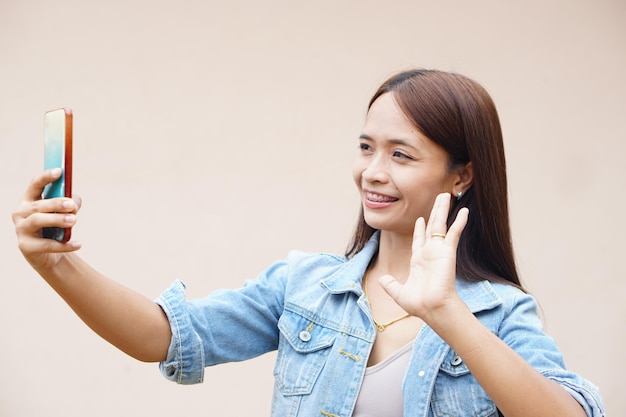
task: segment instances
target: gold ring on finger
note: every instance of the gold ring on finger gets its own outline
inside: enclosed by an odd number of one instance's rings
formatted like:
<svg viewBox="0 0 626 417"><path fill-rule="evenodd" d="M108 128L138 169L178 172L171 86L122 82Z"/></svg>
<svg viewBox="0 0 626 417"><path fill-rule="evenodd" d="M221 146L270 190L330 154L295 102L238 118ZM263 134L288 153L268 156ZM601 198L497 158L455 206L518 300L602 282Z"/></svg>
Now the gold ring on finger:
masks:
<svg viewBox="0 0 626 417"><path fill-rule="evenodd" d="M431 236L431 238L438 237L445 238L446 236L446 234L444 233L432 233Z"/></svg>

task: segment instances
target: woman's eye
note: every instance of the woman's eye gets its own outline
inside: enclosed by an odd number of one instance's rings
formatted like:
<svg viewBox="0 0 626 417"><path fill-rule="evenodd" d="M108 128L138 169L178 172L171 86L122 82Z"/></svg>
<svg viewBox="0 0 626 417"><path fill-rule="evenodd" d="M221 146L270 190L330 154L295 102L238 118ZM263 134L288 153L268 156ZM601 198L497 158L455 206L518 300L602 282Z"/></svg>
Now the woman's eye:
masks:
<svg viewBox="0 0 626 417"><path fill-rule="evenodd" d="M371 146L365 143L360 143L359 146L362 151L369 151L371 150Z"/></svg>
<svg viewBox="0 0 626 417"><path fill-rule="evenodd" d="M408 155L402 152L398 151L394 151L393 153L393 157L397 158L406 159L412 160L414 158L412 158Z"/></svg>

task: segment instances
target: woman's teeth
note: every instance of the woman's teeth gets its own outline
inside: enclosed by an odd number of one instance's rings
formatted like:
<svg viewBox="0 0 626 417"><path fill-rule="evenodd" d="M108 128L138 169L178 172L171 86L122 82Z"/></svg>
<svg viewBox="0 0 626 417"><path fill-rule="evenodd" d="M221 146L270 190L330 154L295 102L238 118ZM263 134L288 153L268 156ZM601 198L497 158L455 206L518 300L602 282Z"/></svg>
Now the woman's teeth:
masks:
<svg viewBox="0 0 626 417"><path fill-rule="evenodd" d="M390 202L398 200L397 198L391 197L385 195L373 193L368 192L367 194L366 192L366 198L371 201L378 202Z"/></svg>

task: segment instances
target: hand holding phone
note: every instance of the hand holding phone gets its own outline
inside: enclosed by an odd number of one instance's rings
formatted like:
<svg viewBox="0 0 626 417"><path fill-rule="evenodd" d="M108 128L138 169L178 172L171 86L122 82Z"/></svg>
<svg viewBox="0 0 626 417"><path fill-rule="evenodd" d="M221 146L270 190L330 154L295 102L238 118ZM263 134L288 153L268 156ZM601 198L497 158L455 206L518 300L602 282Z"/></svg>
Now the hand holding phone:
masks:
<svg viewBox="0 0 626 417"><path fill-rule="evenodd" d="M72 128L73 116L70 108L61 108L46 112L44 119L44 169L61 168L63 173L59 179L47 185L44 189L42 197L45 199L49 198L66 197L71 198L72 194ZM65 228L49 227L42 230L43 237L54 239L58 241L65 242L69 241L71 236L71 228Z"/></svg>

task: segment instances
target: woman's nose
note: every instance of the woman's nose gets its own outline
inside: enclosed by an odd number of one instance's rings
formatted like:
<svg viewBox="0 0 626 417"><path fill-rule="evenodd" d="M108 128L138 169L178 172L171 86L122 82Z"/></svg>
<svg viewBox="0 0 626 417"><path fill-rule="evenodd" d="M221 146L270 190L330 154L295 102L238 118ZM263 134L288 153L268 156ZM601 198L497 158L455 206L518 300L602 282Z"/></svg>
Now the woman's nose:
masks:
<svg viewBox="0 0 626 417"><path fill-rule="evenodd" d="M362 174L364 180L371 183L376 182L384 182L388 181L388 170L386 164L378 157L371 159Z"/></svg>

